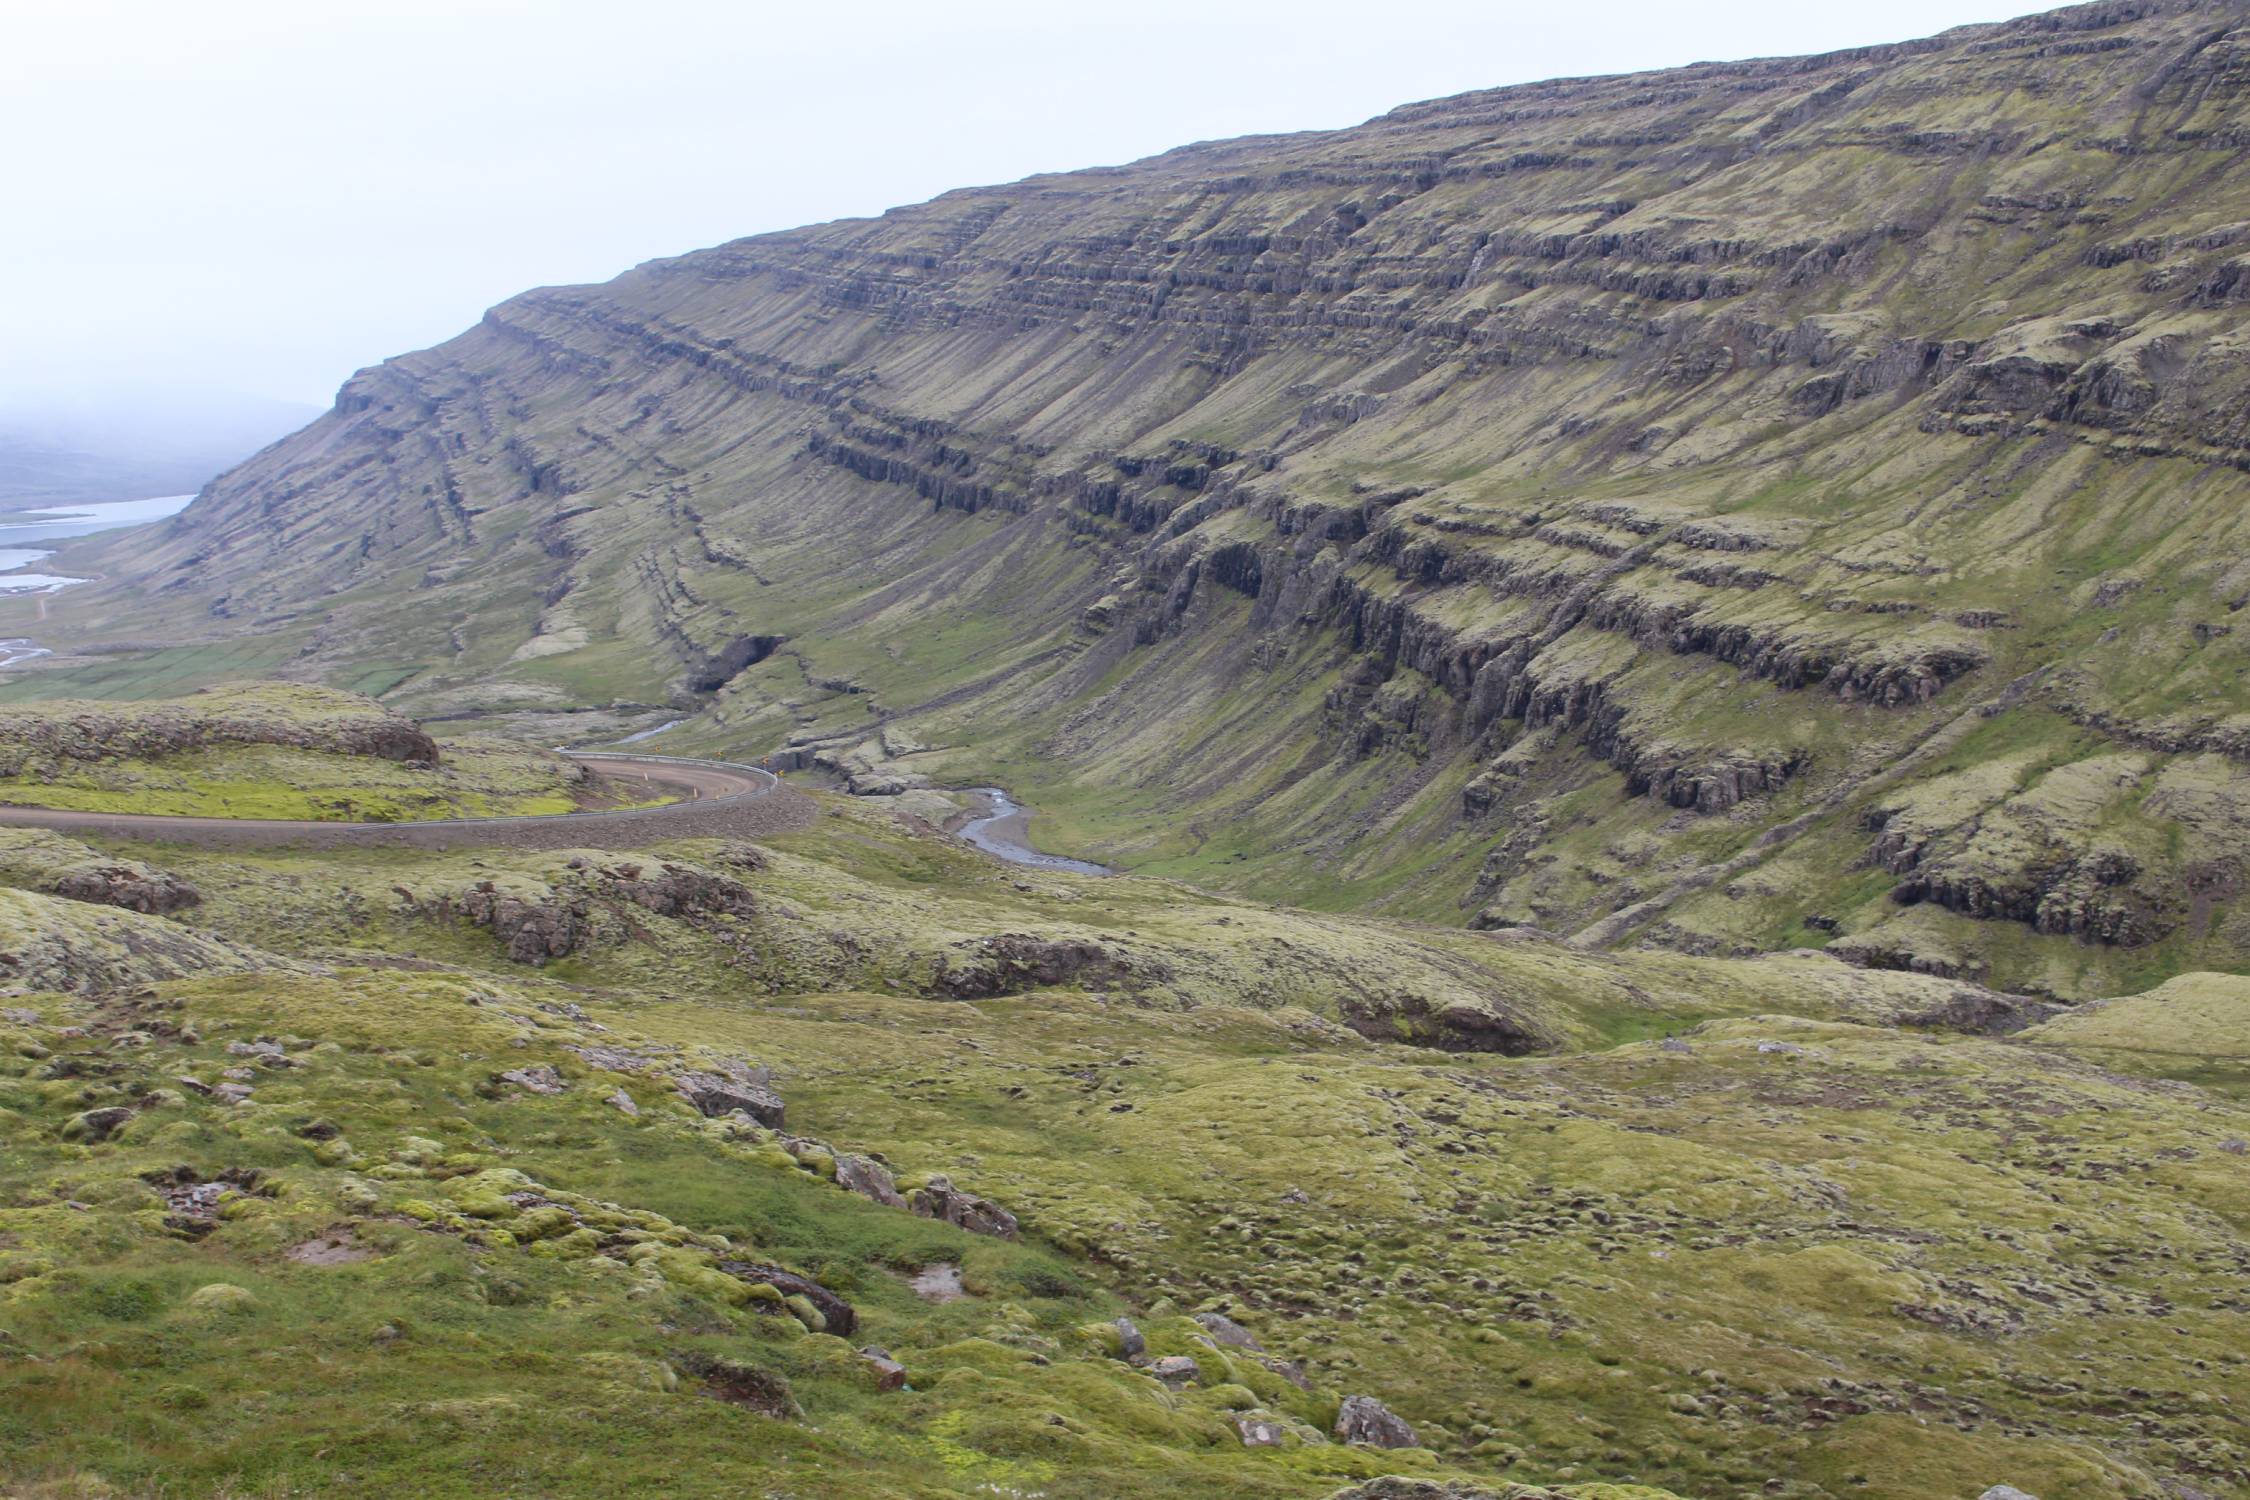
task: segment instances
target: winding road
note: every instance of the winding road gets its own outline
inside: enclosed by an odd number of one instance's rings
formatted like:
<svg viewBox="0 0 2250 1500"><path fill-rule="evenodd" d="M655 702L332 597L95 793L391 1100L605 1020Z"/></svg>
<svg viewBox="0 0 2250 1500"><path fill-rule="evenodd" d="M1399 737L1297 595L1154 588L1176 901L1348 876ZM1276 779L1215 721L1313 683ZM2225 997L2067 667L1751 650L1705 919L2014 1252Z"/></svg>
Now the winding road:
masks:
<svg viewBox="0 0 2250 1500"><path fill-rule="evenodd" d="M632 847L660 840L771 835L809 826L817 813L814 802L762 768L725 762L602 752L563 752L567 756L612 779L650 783L676 791L681 800L653 807L511 817L487 817L380 823L127 814L21 806L0 806L0 823L159 842L224 847L294 846L320 848L387 846L426 849L491 846L543 849Z"/></svg>

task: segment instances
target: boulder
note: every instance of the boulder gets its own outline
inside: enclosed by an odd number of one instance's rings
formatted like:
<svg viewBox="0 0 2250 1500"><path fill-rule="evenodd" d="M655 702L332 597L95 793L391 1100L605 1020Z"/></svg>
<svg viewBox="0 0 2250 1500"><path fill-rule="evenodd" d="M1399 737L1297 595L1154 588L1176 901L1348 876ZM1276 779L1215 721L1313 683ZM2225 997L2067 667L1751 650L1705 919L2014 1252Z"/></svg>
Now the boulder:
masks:
<svg viewBox="0 0 2250 1500"><path fill-rule="evenodd" d="M1196 1381L1201 1376L1200 1364L1193 1357L1174 1355L1157 1359L1149 1368L1151 1373L1167 1386L1176 1389Z"/></svg>
<svg viewBox="0 0 2250 1500"><path fill-rule="evenodd" d="M1256 1352L1263 1352L1262 1346L1249 1331L1223 1314L1215 1312L1194 1314L1194 1320L1205 1329L1215 1342L1224 1346Z"/></svg>
<svg viewBox="0 0 2250 1500"><path fill-rule="evenodd" d="M967 1231L1012 1240L1018 1237L1019 1225L1014 1215L991 1201L956 1189L946 1176L932 1176L926 1184L912 1192L910 1203L913 1212L919 1216L951 1223Z"/></svg>
<svg viewBox="0 0 2250 1500"><path fill-rule="evenodd" d="M877 1346L865 1346L858 1353L869 1368L878 1391L891 1391L903 1388L906 1383L907 1373L904 1366L892 1359L887 1351Z"/></svg>
<svg viewBox="0 0 2250 1500"><path fill-rule="evenodd" d="M1352 1395L1343 1398L1334 1430L1337 1439L1348 1444L1389 1449L1412 1448L1420 1445L1412 1427L1371 1396Z"/></svg>
<svg viewBox="0 0 2250 1500"><path fill-rule="evenodd" d="M835 1179L838 1185L888 1207L903 1209L908 1206L905 1199L898 1193L892 1175L882 1164L867 1157L848 1154L838 1154L833 1157L836 1172Z"/></svg>
<svg viewBox="0 0 2250 1500"><path fill-rule="evenodd" d="M770 1086L770 1075L763 1070L744 1067L737 1076L707 1071L687 1070L672 1076L673 1087L706 1117L720 1118L740 1110L762 1125L777 1129L784 1124L785 1104Z"/></svg>
<svg viewBox="0 0 2250 1500"><path fill-rule="evenodd" d="M717 1269L748 1284L771 1286L785 1298L802 1297L817 1311L824 1326L817 1330L842 1337L852 1333L857 1325L856 1312L850 1303L816 1282L774 1265L740 1261L719 1261Z"/></svg>
<svg viewBox="0 0 2250 1500"><path fill-rule="evenodd" d="M1278 1447L1283 1444L1287 1430L1278 1422L1270 1418L1253 1414L1242 1414L1234 1417L1234 1424L1245 1447Z"/></svg>
<svg viewBox="0 0 2250 1500"><path fill-rule="evenodd" d="M61 1134L64 1139L91 1144L109 1140L135 1113L129 1108L111 1106L84 1111L73 1116L62 1126Z"/></svg>
<svg viewBox="0 0 2250 1500"><path fill-rule="evenodd" d="M552 1066L541 1064L530 1067L506 1071L499 1075L499 1081L540 1095L552 1095L562 1093L567 1085Z"/></svg>
<svg viewBox="0 0 2250 1500"><path fill-rule="evenodd" d="M1128 1361L1136 1361L1145 1358L1147 1351L1145 1337L1129 1317L1119 1317L1114 1324L1119 1336L1121 1357Z"/></svg>

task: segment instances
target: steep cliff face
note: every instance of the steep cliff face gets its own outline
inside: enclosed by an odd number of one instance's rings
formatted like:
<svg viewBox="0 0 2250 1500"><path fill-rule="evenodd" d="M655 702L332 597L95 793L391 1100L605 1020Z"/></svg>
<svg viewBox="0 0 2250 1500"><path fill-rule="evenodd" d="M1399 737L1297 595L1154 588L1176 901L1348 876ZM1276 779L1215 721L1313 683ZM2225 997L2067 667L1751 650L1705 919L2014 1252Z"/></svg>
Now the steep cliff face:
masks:
<svg viewBox="0 0 2250 1500"><path fill-rule="evenodd" d="M526 293L450 343L360 373L322 420L228 476L64 611L83 639L264 640L298 672L380 686L414 711L494 714L624 702L696 713L682 741L742 751L865 741L899 774L1006 773L1119 859L1290 896L1717 951L1828 943L1862 960L2078 993L2250 954L2236 903L2250 720L2236 616L2250 593L2250 19L2239 4L2119 0L1886 48L1510 88L1406 107L1352 130L1197 145L1124 168L1054 176L648 264L606 285Z"/></svg>

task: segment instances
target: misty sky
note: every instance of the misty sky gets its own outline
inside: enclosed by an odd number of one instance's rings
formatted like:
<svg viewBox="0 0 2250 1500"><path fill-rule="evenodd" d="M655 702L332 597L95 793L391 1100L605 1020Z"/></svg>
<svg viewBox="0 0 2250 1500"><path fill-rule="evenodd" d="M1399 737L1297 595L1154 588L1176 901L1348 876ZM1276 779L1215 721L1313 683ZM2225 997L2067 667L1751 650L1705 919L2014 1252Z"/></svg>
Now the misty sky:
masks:
<svg viewBox="0 0 2250 1500"><path fill-rule="evenodd" d="M459 332L491 304L532 285L604 279L636 262L767 229L875 212L955 187L1131 159L1200 138L1350 125L1404 102L1509 82L1894 41L2041 7L2023 0L1911 0L1849 8L1782 0L1608 0L1594 4L1397 0L1147 0L1112 6L977 0L779 6L731 0L382 0L366 7L291 0L0 0L0 119L7 211L0 239L0 396L112 383L234 391L323 404L352 369Z"/></svg>

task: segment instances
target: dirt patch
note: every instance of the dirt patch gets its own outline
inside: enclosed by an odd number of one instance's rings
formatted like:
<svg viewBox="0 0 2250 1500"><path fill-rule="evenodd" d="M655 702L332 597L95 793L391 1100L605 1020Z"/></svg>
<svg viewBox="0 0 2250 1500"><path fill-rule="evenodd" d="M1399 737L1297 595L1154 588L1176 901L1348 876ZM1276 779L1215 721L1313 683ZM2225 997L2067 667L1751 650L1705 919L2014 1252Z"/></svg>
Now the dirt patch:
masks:
<svg viewBox="0 0 2250 1500"><path fill-rule="evenodd" d="M708 1396L783 1420L803 1416L786 1380L777 1373L754 1365L698 1354L679 1355L678 1365L688 1374L700 1380Z"/></svg>
<svg viewBox="0 0 2250 1500"><path fill-rule="evenodd" d="M291 1247L286 1253L288 1259L295 1263L317 1266L331 1266L360 1262L372 1258L374 1252L356 1241L352 1228L347 1225L334 1228Z"/></svg>

